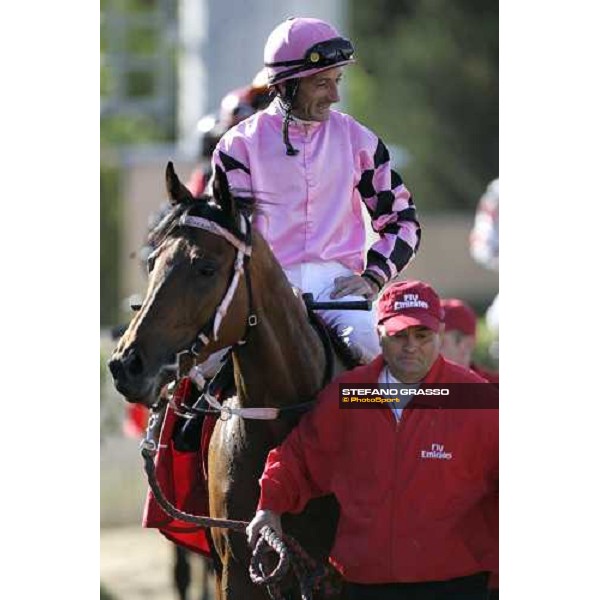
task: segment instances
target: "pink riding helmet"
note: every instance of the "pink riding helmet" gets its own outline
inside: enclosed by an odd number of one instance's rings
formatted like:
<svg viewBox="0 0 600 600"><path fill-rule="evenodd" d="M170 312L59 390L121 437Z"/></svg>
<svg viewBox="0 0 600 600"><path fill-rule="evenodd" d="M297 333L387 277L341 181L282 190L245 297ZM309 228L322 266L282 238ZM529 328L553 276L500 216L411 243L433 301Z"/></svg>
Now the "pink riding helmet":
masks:
<svg viewBox="0 0 600 600"><path fill-rule="evenodd" d="M341 37L334 27L323 21L312 18L290 18L276 27L268 37L264 50L264 62L268 72L269 84L272 85L293 78L307 77L321 71L355 62L354 57L354 49L350 41Z"/></svg>

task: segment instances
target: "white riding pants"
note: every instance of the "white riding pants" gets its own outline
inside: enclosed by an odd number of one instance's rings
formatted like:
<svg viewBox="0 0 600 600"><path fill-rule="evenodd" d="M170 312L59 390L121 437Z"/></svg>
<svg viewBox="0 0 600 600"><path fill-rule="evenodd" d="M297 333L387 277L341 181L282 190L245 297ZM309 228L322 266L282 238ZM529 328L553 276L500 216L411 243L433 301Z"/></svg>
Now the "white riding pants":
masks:
<svg viewBox="0 0 600 600"><path fill-rule="evenodd" d="M376 330L375 308L369 311L357 310L345 310L328 310L316 311L324 320L344 341L358 360L364 364L374 359L380 352L380 346ZM311 262L295 265L284 270L291 284L298 288L304 293L312 293L315 301L347 301L366 300L363 296L352 295L332 300L330 296L334 289L334 281L337 277L350 276L355 274L352 270L337 262Z"/></svg>

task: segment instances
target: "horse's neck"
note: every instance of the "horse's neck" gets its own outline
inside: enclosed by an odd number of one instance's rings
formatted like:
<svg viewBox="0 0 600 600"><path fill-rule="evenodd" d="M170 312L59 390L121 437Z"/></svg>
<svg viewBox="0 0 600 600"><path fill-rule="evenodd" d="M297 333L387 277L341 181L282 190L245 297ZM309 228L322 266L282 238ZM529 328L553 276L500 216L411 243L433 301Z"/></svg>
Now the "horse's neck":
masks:
<svg viewBox="0 0 600 600"><path fill-rule="evenodd" d="M283 271L263 240L255 239L250 272L259 322L250 335L247 344L236 351L239 393L244 404L263 406L283 406L313 399L323 383L326 365L326 357L321 340L310 323L302 301L295 295Z"/></svg>

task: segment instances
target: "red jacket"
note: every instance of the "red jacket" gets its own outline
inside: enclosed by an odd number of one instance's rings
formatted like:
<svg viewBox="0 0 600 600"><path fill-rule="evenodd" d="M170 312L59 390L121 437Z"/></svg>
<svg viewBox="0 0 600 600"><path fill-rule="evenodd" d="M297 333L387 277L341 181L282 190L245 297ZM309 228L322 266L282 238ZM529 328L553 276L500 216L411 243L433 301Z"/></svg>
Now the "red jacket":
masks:
<svg viewBox="0 0 600 600"><path fill-rule="evenodd" d="M498 550L497 516L498 510L498 409L471 409L405 408L398 424L388 406L377 409L339 409L338 383L376 382L384 365L380 355L371 363L343 374L322 391L315 409L305 416L280 447L270 451L262 478L259 509L270 509L278 513L301 511L311 497L334 492L340 504L341 514L331 559L348 581L359 583L412 582L449 579L485 571L497 572ZM458 365L449 363L439 356L423 383L486 383L480 377Z"/></svg>

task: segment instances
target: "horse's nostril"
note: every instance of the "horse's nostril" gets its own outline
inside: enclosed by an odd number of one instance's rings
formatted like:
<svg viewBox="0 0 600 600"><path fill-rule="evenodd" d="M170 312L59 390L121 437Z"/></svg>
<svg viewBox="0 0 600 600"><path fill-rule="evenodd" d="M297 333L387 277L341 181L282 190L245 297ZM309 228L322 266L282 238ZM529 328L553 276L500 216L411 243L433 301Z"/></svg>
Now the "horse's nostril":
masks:
<svg viewBox="0 0 600 600"><path fill-rule="evenodd" d="M108 362L108 367L113 377L113 378L117 379L122 372L122 368L121 363L118 359L113 359Z"/></svg>
<svg viewBox="0 0 600 600"><path fill-rule="evenodd" d="M132 348L123 361L123 365L128 374L133 377L141 375L143 372L143 365L142 360L139 354Z"/></svg>
<svg viewBox="0 0 600 600"><path fill-rule="evenodd" d="M111 359L108 364L109 369L115 381L131 380L137 378L143 374L143 362L139 353L134 348L130 348L123 356Z"/></svg>

